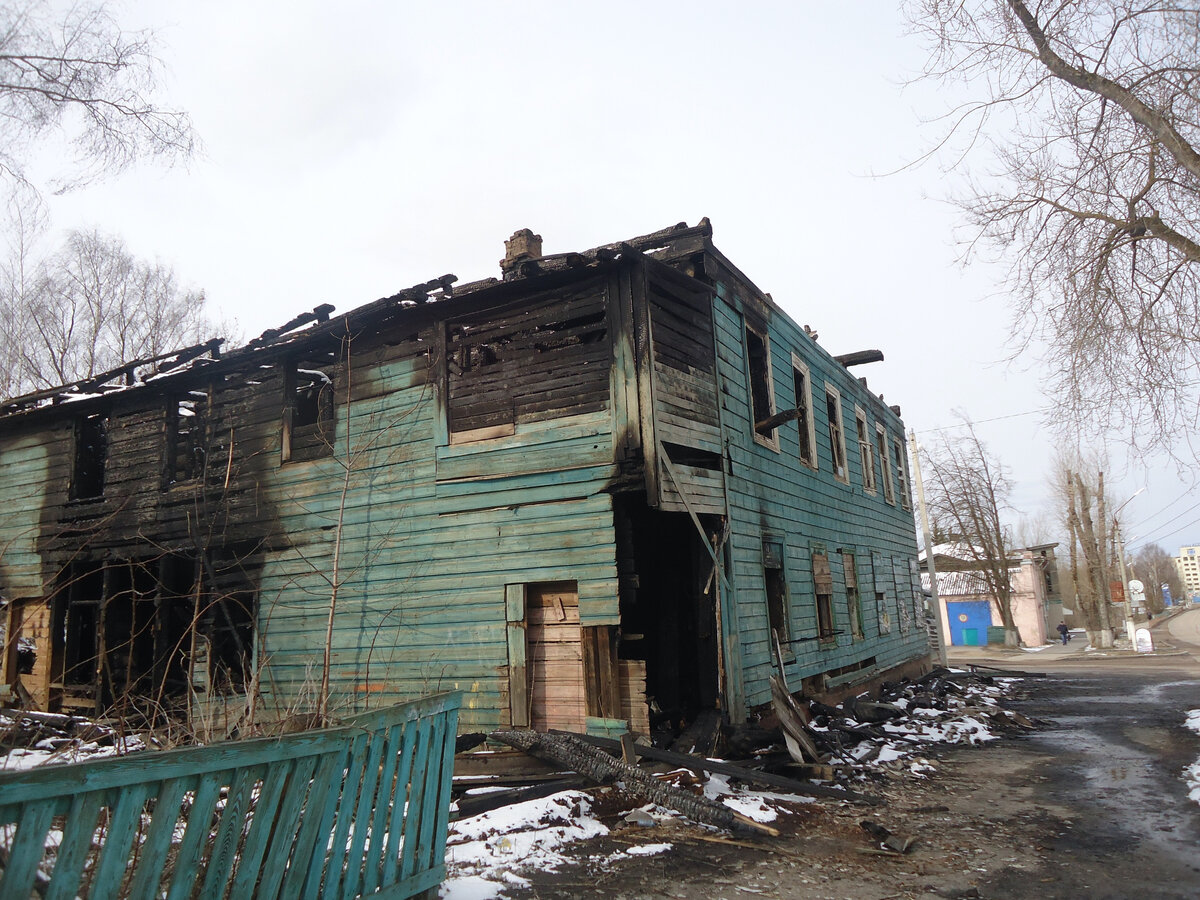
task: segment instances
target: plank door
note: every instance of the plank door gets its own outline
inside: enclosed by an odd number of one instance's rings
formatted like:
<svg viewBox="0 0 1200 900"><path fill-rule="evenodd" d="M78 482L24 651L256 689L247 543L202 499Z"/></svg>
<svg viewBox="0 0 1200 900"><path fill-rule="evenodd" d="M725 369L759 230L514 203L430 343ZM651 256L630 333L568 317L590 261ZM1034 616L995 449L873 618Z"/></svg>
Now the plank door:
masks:
<svg viewBox="0 0 1200 900"><path fill-rule="evenodd" d="M527 619L527 655L531 694L530 716L532 729L539 731L558 729L582 732L586 730L586 698L577 583L571 581L527 585L526 597Z"/></svg>

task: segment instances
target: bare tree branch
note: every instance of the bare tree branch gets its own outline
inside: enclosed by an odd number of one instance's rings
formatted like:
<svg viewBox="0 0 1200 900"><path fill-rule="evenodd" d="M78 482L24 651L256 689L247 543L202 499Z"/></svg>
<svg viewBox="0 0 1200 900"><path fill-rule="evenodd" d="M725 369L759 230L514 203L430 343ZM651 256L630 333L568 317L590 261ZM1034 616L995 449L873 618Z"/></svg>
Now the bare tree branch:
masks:
<svg viewBox="0 0 1200 900"><path fill-rule="evenodd" d="M47 3L0 1L0 121L0 167L13 181L28 182L26 165L34 150L60 133L67 136L74 158L72 167L51 185L55 191L67 190L121 170L139 159L156 155L171 162L189 158L198 144L187 113L160 106L156 100L160 65L153 34L122 30L104 0L77 3L58 19L53 17Z"/></svg>
<svg viewBox="0 0 1200 900"><path fill-rule="evenodd" d="M1200 3L1162 0L912 0L906 5L913 27L930 45L925 77L965 86L976 94L950 122L951 132L964 131L973 157L989 150L994 164L958 198L972 230L969 252L989 246L1009 267L1014 348L1046 347L1046 381L1063 403L1055 418L1069 434L1120 429L1143 450L1172 449L1178 436L1194 425L1200 386L1200 40Z"/></svg>

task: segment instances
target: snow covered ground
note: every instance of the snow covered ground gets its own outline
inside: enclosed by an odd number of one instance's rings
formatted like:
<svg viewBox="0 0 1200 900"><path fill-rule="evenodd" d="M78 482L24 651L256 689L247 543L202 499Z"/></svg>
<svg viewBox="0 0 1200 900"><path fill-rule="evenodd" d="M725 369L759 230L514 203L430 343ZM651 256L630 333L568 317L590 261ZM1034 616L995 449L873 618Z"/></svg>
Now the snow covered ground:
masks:
<svg viewBox="0 0 1200 900"><path fill-rule="evenodd" d="M109 728L75 717L39 714L37 720L13 711L0 712L0 746L8 748L0 753L0 771L22 771L44 765L82 762L144 750L146 746L139 737L122 737Z"/></svg>

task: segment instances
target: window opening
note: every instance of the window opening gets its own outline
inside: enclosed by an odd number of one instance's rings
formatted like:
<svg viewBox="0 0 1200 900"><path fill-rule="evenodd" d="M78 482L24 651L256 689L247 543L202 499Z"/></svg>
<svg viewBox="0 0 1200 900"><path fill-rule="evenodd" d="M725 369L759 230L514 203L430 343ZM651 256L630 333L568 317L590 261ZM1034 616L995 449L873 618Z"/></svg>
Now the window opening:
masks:
<svg viewBox="0 0 1200 900"><path fill-rule="evenodd" d="M902 440L896 438L893 442L894 459L899 497L902 508L911 509L911 492L907 469L907 459Z"/></svg>
<svg viewBox="0 0 1200 900"><path fill-rule="evenodd" d="M876 493L875 468L869 431L865 413L860 408L856 407L855 412L857 440L862 470L862 477L864 490L872 494ZM885 453L880 457L882 466L887 467L887 457Z"/></svg>
<svg viewBox="0 0 1200 900"><path fill-rule="evenodd" d="M206 457L206 437L208 413L208 394L204 391L192 391L172 399L168 411L167 484L197 479L203 474Z"/></svg>
<svg viewBox="0 0 1200 900"><path fill-rule="evenodd" d="M813 468L817 467L814 436L814 423L812 412L811 383L808 368L793 355L793 379L799 438L799 455L802 463Z"/></svg>
<svg viewBox="0 0 1200 900"><path fill-rule="evenodd" d="M826 385L826 403L831 455L836 479L848 483L849 479L846 466L846 453L840 394L836 389Z"/></svg>
<svg viewBox="0 0 1200 900"><path fill-rule="evenodd" d="M886 607L886 596L885 592L876 590L875 595L875 599L877 619L880 634L885 634L891 632L891 627L890 616Z"/></svg>
<svg viewBox="0 0 1200 900"><path fill-rule="evenodd" d="M862 622L861 600L857 582L857 576L855 556L850 552L842 551L842 558L847 600L847 611L852 637L857 640L865 637Z"/></svg>
<svg viewBox="0 0 1200 900"><path fill-rule="evenodd" d="M98 498L103 495L105 468L108 450L108 419L106 414L94 413L77 419L75 423L75 443L72 478L69 495L71 500L78 500Z"/></svg>
<svg viewBox="0 0 1200 900"><path fill-rule="evenodd" d="M876 436L876 442L880 454L883 483L884 499L890 504L895 504L895 497L890 468L887 463L888 457L886 441L886 434L882 426L877 425Z"/></svg>
<svg viewBox="0 0 1200 900"><path fill-rule="evenodd" d="M766 338L748 325L744 329L749 372L752 407L751 414L755 434L769 440L775 440L775 428L768 423L774 413L769 360L769 346Z"/></svg>
<svg viewBox="0 0 1200 900"><path fill-rule="evenodd" d="M334 417L334 398L332 368L328 363L321 369L310 363L293 363L287 371L285 389L285 404L282 443L282 457L283 461L312 459L333 455Z"/></svg>
<svg viewBox="0 0 1200 900"><path fill-rule="evenodd" d="M783 653L788 655L791 636L788 598L783 563L784 555L782 542L764 540L762 544L765 586L767 602L768 622L773 638L778 641Z"/></svg>

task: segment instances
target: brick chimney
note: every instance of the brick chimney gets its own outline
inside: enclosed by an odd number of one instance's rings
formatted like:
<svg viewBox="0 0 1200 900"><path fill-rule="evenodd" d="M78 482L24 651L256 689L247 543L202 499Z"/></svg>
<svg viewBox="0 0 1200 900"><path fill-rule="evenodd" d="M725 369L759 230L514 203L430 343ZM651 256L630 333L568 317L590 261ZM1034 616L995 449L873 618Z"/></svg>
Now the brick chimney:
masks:
<svg viewBox="0 0 1200 900"><path fill-rule="evenodd" d="M542 237L525 228L517 231L505 242L505 258L499 263L503 273L507 275L523 262L540 259L542 255Z"/></svg>

